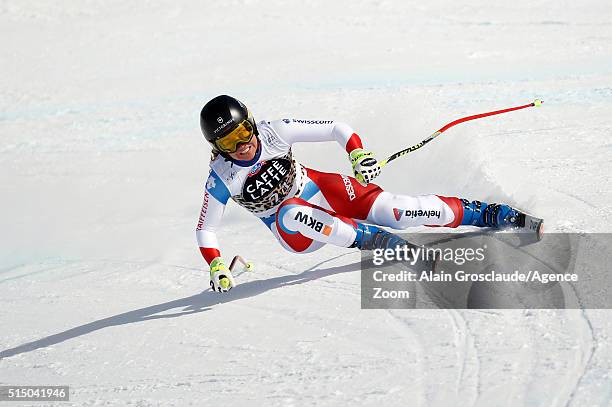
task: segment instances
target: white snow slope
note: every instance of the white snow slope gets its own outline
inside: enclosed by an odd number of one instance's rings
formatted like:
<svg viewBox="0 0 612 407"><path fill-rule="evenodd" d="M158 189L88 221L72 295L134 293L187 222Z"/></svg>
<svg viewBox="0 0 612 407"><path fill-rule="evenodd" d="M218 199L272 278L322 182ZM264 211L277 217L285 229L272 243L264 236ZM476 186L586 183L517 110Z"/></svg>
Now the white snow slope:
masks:
<svg viewBox="0 0 612 407"><path fill-rule="evenodd" d="M609 310L564 311L360 310L359 253L327 247L311 255L292 255L282 250L261 222L231 203L219 236L226 258L239 253L256 264L256 273L238 277L240 285L227 295L212 294L194 235L210 153L199 132L198 112L205 101L220 93L234 94L249 105L258 120L288 117L334 119L349 122L380 157L417 142L447 122L460 116L544 99L544 106L457 126L426 147L388 166L378 182L386 189L410 194L435 193L509 202L546 218L548 231L610 232L612 220L612 138L612 4L608 1L402 1L380 0L333 2L314 0L296 2L237 0L199 2L83 1L46 2L21 0L0 2L0 215L0 384L70 384L72 405L351 406L612 406L612 324ZM347 173L350 168L344 152L334 144L297 145L296 156L310 167Z"/></svg>

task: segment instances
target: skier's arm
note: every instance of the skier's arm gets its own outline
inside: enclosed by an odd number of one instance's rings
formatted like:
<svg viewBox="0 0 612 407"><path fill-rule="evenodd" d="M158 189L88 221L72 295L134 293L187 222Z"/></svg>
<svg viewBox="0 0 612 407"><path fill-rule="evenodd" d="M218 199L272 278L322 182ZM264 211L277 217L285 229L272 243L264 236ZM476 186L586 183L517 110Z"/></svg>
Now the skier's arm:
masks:
<svg viewBox="0 0 612 407"><path fill-rule="evenodd" d="M226 198L221 193L217 192L213 195L209 186L215 182L212 172L208 179L204 194L202 206L196 230L196 236L201 253L208 264L215 258L220 256L219 246L216 234L216 228L220 225L229 194ZM223 189L217 187L216 190Z"/></svg>
<svg viewBox="0 0 612 407"><path fill-rule="evenodd" d="M196 230L196 236L201 254L210 266L210 279L213 290L218 291L227 291L235 285L233 278L228 268L226 267L219 250L219 246L216 234L216 228L220 225L225 208L230 195L229 189L227 187L214 171L211 171L208 179L206 185L202 207Z"/></svg>
<svg viewBox="0 0 612 407"><path fill-rule="evenodd" d="M316 142L335 141L349 153L356 149L363 147L361 139L349 125L345 123L328 120L311 120L289 119L284 119L271 122L270 124L287 144L291 145L297 142Z"/></svg>
<svg viewBox="0 0 612 407"><path fill-rule="evenodd" d="M269 123L283 139L290 145L297 142L306 142L335 141L346 150L349 155L355 177L362 185L366 185L379 175L381 171L380 166L371 151L363 149L362 140L348 124L340 122L321 120L310 120L284 119Z"/></svg>

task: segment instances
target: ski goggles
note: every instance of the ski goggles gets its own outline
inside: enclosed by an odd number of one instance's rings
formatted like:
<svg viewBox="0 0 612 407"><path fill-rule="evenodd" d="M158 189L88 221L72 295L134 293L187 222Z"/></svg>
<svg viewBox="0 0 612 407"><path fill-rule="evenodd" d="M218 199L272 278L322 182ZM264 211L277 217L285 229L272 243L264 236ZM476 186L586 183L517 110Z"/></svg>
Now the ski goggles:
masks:
<svg viewBox="0 0 612 407"><path fill-rule="evenodd" d="M226 135L214 141L216 147L221 151L227 153L232 153L236 151L240 143L248 143L256 133L255 126L248 120L243 120L236 128Z"/></svg>

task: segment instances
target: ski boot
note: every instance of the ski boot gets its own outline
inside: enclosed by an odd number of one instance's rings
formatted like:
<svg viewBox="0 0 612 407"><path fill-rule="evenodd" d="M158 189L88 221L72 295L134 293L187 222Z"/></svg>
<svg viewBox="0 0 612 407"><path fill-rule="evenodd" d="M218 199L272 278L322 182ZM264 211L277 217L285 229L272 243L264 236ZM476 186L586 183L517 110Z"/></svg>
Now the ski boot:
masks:
<svg viewBox="0 0 612 407"><path fill-rule="evenodd" d="M356 247L362 250L387 249L394 249L398 247L408 246L410 248L416 246L403 239L397 235L389 232L377 226L363 224L359 224L356 230L357 234L355 241L350 247Z"/></svg>
<svg viewBox="0 0 612 407"><path fill-rule="evenodd" d="M409 242L395 234L376 226L363 224L358 224L357 230L357 235L355 241L350 247L356 247L361 250L390 249L394 250L406 246L410 252L410 257L414 253L421 253L417 250L419 246ZM436 259L419 258L413 265L418 270L427 270L433 273L436 267Z"/></svg>
<svg viewBox="0 0 612 407"><path fill-rule="evenodd" d="M490 227L500 229L516 229L519 231L532 232L536 234L537 240L541 240L543 233L543 220L522 212L507 205L494 203L489 204L475 200L470 202L466 199L461 199L463 206L463 214L462 225L471 225L481 227Z"/></svg>

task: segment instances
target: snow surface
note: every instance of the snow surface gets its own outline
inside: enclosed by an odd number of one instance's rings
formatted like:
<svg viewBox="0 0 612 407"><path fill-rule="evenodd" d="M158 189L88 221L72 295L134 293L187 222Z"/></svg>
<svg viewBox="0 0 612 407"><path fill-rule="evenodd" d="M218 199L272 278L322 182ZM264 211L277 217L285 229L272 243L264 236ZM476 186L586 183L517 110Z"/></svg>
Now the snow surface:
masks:
<svg viewBox="0 0 612 407"><path fill-rule="evenodd" d="M343 120L355 127L370 147L382 156L420 140L458 116L544 99L544 106L458 126L420 151L389 165L378 182L386 189L410 194L436 193L512 203L547 219L547 231L610 232L612 221L612 85L612 4L608 1L397 1L297 2L234 0L219 2L49 1L0 1L2 73L0 77L0 244L0 384L70 384L72 405L261 405L272 406L347 405L612 406L612 324L609 310L536 311L506 310L360 310L359 253L329 247L303 257L284 252L261 222L231 203L219 235L226 258L238 252L256 264L256 273L238 276L239 286L226 296L208 292L206 272L193 236L210 152L199 133L198 112L205 101L221 92L239 96L260 119L291 117ZM296 157L316 169L349 172L345 154L334 144L297 145Z"/></svg>

